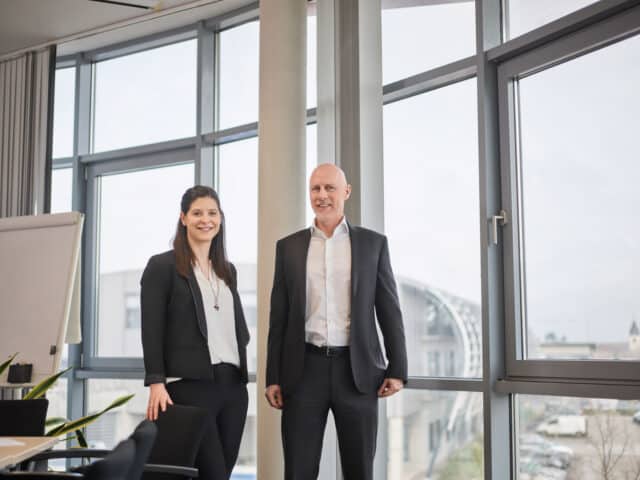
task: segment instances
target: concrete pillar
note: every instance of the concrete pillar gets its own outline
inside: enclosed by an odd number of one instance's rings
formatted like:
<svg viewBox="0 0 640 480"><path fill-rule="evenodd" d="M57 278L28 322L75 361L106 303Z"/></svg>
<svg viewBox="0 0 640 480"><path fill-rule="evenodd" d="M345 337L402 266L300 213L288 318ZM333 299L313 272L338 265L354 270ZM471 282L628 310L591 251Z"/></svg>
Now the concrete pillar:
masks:
<svg viewBox="0 0 640 480"><path fill-rule="evenodd" d="M283 476L283 462L280 433L280 413L270 408L263 398L265 376L266 344L268 332L270 294L273 277L275 243L280 238L303 227L305 218L305 123L306 91L306 0L268 0L260 3L260 80L259 125L258 266L258 339L257 406L258 431L257 466L259 480L280 480Z"/></svg>

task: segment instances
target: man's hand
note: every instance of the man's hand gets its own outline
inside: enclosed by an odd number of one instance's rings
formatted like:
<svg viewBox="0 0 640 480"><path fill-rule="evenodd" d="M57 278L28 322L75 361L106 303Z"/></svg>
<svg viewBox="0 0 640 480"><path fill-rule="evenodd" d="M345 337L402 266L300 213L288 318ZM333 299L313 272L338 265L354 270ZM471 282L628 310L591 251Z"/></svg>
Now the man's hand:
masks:
<svg viewBox="0 0 640 480"><path fill-rule="evenodd" d="M154 421L158 418L159 408L162 412L166 411L167 405L174 405L163 383L150 384L150 391L146 418L150 420Z"/></svg>
<svg viewBox="0 0 640 480"><path fill-rule="evenodd" d="M274 384L275 385L270 385L266 387L265 392L265 396L267 400L271 407L278 409L283 409L283 398L280 385Z"/></svg>
<svg viewBox="0 0 640 480"><path fill-rule="evenodd" d="M402 389L404 385L403 381L401 379L391 378L385 378L377 393L379 397L383 398L384 397L388 397L396 393Z"/></svg>

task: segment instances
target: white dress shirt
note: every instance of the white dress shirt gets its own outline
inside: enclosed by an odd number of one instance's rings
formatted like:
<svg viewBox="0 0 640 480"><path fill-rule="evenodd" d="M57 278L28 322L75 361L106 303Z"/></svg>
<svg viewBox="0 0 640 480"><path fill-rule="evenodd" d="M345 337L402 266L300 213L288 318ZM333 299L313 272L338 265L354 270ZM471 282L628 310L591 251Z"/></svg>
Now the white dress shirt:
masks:
<svg viewBox="0 0 640 480"><path fill-rule="evenodd" d="M307 259L306 280L305 333L306 342L319 346L348 346L350 333L351 295L351 246L348 226L344 217L341 222L335 229L332 237L328 238L323 231L314 225L311 228L311 236Z"/></svg>
<svg viewBox="0 0 640 480"><path fill-rule="evenodd" d="M222 279L217 278L215 272L211 268L211 279L208 279L198 266L194 266L194 271L202 296L208 335L208 345L212 364L230 363L240 367L240 362L235 327L235 321L233 297L230 289ZM215 309L216 301L216 293L218 293L217 300L218 310Z"/></svg>

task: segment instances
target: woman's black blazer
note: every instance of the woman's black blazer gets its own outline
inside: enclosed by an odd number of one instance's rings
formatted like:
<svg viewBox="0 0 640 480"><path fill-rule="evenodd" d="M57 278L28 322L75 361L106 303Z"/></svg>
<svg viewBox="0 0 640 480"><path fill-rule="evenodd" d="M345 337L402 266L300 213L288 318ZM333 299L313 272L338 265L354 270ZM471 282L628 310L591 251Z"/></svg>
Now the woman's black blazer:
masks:
<svg viewBox="0 0 640 480"><path fill-rule="evenodd" d="M142 275L141 287L142 341L145 370L145 385L165 382L167 377L176 377L192 379L213 379L207 336L217 332L208 332L201 293L192 268L187 279L176 271L175 254L173 250L151 257ZM233 297L235 318L235 328L240 360L240 369L244 383L248 380L247 369L246 348L250 338L237 288L237 272L232 264L233 284L230 288Z"/></svg>

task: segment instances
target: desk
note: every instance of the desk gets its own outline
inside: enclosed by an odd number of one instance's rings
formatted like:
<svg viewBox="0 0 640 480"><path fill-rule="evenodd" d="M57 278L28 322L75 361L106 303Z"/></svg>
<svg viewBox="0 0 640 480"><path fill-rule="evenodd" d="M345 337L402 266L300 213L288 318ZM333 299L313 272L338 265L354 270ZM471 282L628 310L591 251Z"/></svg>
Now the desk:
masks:
<svg viewBox="0 0 640 480"><path fill-rule="evenodd" d="M56 437L0 437L0 469L16 464L52 447L59 439ZM3 440L15 441L21 443L18 445L11 445L5 446Z"/></svg>

